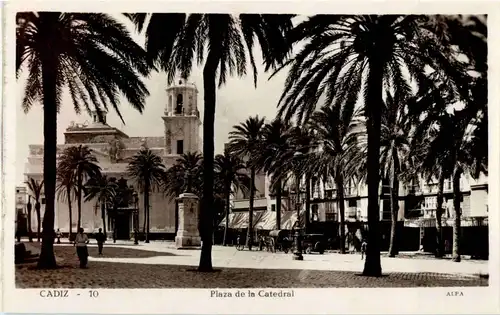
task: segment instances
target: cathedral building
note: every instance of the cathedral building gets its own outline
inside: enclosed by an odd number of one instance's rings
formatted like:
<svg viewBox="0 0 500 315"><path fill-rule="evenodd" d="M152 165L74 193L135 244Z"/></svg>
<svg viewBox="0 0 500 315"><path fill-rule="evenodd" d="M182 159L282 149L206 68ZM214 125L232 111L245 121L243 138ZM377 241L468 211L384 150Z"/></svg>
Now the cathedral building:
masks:
<svg viewBox="0 0 500 315"><path fill-rule="evenodd" d="M195 85L184 80L180 80L166 89L167 101L162 119L165 127L163 136L151 137L129 136L117 128L106 124L106 113L102 114L100 119L97 113L93 113L92 122L80 124L73 123L64 131L65 143L58 145L57 150L58 157L69 146L85 145L92 149L98 161L104 176L127 180L127 185L132 186L138 192L139 226L141 231L144 221L143 194L136 186L135 181L127 176L127 160L143 148L147 147L156 154L162 157L165 167L170 168L183 153L200 151L201 140L199 130L201 123L197 106L198 91ZM158 238L172 237L176 230L175 200L167 198L160 192L150 192L150 233ZM25 169L25 179L33 178L40 181L43 179L43 152L44 148L42 144L29 145L29 154ZM103 223L99 206L96 200L86 202L82 202L82 226L87 233L92 233L103 227ZM116 219L117 239L129 239L133 232L133 208L128 211L121 211ZM56 199L55 228L65 234L69 232L69 209L67 200ZM72 230L76 233L77 223L77 205L74 199L72 203L73 215ZM106 231L111 231L111 220L107 219ZM32 220L32 228L36 230L36 220ZM45 207L42 203L42 213Z"/></svg>

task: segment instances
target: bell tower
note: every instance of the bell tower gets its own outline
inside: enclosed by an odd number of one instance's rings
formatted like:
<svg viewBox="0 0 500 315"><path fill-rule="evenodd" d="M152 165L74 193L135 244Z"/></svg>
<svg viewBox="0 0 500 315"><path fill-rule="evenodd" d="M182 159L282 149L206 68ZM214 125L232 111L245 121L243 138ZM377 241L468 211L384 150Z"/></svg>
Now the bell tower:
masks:
<svg viewBox="0 0 500 315"><path fill-rule="evenodd" d="M194 83L189 83L184 79L180 79L166 89L167 95L167 102L163 118L165 125L165 141L166 155L180 155L184 153L200 151L199 145L199 127L201 123L197 106L197 101L198 91Z"/></svg>

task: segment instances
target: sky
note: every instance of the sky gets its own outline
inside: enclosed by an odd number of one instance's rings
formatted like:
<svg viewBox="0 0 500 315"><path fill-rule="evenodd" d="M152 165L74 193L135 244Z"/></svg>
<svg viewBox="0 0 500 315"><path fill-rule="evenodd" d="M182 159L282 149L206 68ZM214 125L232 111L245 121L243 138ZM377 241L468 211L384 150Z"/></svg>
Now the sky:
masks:
<svg viewBox="0 0 500 315"><path fill-rule="evenodd" d="M224 144L228 140L228 134L233 125L240 123L250 116L258 115L270 120L275 117L277 110L277 103L281 94L286 76L286 71L281 72L270 80L268 80L271 73L265 73L260 53L257 49L254 53L257 65L258 75L257 89L254 85L252 72L248 71L247 77L229 77L226 84L217 91L217 96L215 126L215 147L216 153L222 153ZM121 98L120 110L126 123L123 124L116 113L111 109L107 116L107 121L109 125L120 129L130 136L164 136L164 123L161 117L164 112L167 101L166 95L167 79L165 73L153 73L144 81L151 95L146 99L144 112L141 114L130 106L125 98ZM30 144L43 144L43 118L42 105L37 103L26 115L21 106L24 90L25 75L21 75L18 81L18 95L16 107L16 185L24 183L24 172ZM63 94L61 110L58 116L57 126L58 130L58 143L64 143L64 131L72 121L82 123L86 121L91 121L87 113L83 111L79 116L74 112L71 100L67 92ZM194 68L189 81L195 83L199 91L198 98L198 107L201 119L203 115L203 92L202 67ZM129 27L132 36L139 44L143 45L144 37L136 33L132 24L118 16L114 16Z"/></svg>

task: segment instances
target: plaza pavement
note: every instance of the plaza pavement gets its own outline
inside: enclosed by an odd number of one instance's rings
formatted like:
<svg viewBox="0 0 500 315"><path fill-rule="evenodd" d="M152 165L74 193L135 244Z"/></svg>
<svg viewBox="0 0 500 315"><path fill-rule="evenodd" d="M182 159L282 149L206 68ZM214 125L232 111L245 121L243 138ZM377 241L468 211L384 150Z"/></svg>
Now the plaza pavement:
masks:
<svg viewBox="0 0 500 315"><path fill-rule="evenodd" d="M358 254L346 255L335 254L315 255L304 255L304 261L292 261L292 254L262 252L258 251L238 251L233 247L214 246L212 256L216 272L203 273L195 272L199 259L200 250L175 250L173 242L157 242L135 245L131 242L119 242L115 244L109 242L104 246L103 256L99 256L95 243L89 246L90 261L87 269L78 269L78 260L74 247L67 242L59 245L55 243L54 250L59 268L50 270L36 270L36 261L16 265L16 287L21 288L248 288L252 287L293 288L364 288L387 287L451 287L488 286L488 280L474 275L486 271L487 262L464 261L457 263L432 259L404 258L382 258L383 277L363 277L359 275L363 268L363 262ZM37 253L40 248L39 242L25 243L28 250Z"/></svg>
<svg viewBox="0 0 500 315"><path fill-rule="evenodd" d="M214 246L212 250L212 262L214 267L223 268L279 269L326 270L359 272L363 270L364 262L359 254L347 254L343 255L332 253L303 255L304 261L292 260L292 254L285 254L281 252L273 253L246 249L240 252L233 247ZM448 274L464 276L481 276L488 275L488 261L464 260L460 264L447 259L438 259L410 258L392 258L381 256L382 269L384 273L431 273ZM157 256L142 258L111 258L89 257L89 261L160 265L175 265L198 266L200 250L177 250L173 242L152 241L149 245L142 242L138 245L133 245L133 242L117 241L116 245L108 242L105 247L109 246L168 253L168 256Z"/></svg>

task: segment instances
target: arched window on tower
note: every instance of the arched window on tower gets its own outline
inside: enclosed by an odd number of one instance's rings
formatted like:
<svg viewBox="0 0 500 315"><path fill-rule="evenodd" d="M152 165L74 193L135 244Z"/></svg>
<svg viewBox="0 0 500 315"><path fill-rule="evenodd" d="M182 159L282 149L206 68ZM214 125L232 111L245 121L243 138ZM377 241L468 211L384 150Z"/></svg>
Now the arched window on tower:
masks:
<svg viewBox="0 0 500 315"><path fill-rule="evenodd" d="M183 96L182 94L178 94L177 96L176 103L176 114L182 114L183 102Z"/></svg>

